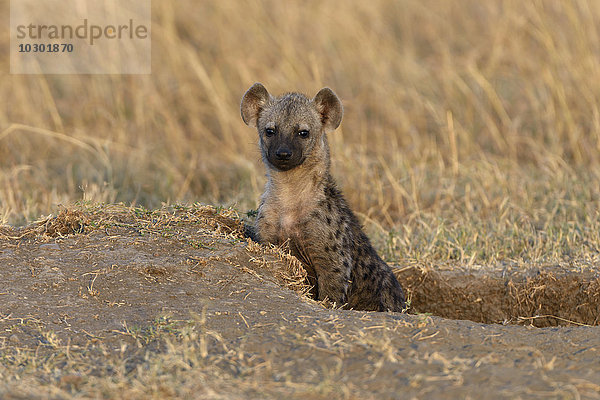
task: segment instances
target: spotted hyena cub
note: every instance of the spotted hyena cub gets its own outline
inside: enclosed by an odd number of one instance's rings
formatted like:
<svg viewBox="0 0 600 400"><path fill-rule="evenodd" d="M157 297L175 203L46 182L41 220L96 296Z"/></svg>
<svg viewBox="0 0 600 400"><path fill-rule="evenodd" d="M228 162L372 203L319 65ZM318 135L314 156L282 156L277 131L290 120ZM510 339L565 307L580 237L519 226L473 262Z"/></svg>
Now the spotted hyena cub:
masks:
<svg viewBox="0 0 600 400"><path fill-rule="evenodd" d="M301 260L306 270L316 298L320 300L327 298L339 305L358 310L393 311L402 311L405 306L403 290L387 264L378 256L330 174L330 157L326 133L333 131L340 125L343 112L341 102L330 88L322 88L312 100L300 93L290 93L277 97L271 96L262 84L256 83L243 96L241 107L242 118L246 124L258 130L262 157L267 170L268 181L259 206L257 219L251 233L258 242L278 244L288 242L292 253Z"/></svg>

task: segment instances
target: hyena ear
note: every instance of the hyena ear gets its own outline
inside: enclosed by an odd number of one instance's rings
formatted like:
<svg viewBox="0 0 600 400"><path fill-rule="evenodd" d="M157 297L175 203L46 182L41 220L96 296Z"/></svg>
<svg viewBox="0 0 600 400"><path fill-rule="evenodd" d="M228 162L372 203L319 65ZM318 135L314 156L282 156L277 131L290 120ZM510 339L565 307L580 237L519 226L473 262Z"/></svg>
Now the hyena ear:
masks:
<svg viewBox="0 0 600 400"><path fill-rule="evenodd" d="M244 122L251 127L256 127L259 114L271 97L265 87L260 83L255 83L243 96L241 104L241 115Z"/></svg>
<svg viewBox="0 0 600 400"><path fill-rule="evenodd" d="M321 121L326 132L335 130L341 123L343 112L342 104L336 94L330 89L326 87L319 91L312 100L321 116Z"/></svg>

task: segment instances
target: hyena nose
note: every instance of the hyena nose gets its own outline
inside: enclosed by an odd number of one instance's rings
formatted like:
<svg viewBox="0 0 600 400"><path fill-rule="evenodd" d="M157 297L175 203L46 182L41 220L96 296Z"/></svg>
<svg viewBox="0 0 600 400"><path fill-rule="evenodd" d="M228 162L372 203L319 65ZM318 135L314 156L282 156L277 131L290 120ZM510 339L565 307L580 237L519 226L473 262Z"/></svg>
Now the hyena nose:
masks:
<svg viewBox="0 0 600 400"><path fill-rule="evenodd" d="M291 150L290 150L287 148L278 148L275 153L276 157L280 160L288 160L291 158L292 154Z"/></svg>

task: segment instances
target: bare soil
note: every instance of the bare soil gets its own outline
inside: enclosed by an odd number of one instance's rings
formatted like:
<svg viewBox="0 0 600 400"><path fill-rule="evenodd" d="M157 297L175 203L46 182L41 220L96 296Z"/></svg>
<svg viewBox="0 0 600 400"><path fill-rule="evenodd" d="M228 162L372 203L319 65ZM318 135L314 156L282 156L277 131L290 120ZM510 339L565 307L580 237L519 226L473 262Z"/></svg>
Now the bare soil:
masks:
<svg viewBox="0 0 600 400"><path fill-rule="evenodd" d="M131 397L282 398L480 398L485 390L485 398L549 397L558 398L600 398L599 265L518 269L506 267L453 269L419 265L398 268L397 275L411 297L411 309L405 314L331 309L307 297L303 271L296 260L277 249L266 248L242 238L242 224L232 211L203 206L148 211L117 206L98 206L64 210L61 214L22 229L0 227L0 379L0 397L9 398L115 397L118 393ZM185 342L180 333L170 338L169 331L179 332L191 323L202 334L195 339L199 362L183 351L184 366L169 373L174 385L145 386L129 393L158 356ZM98 364L87 369L89 376L56 366L48 371L30 364L48 365L48 359L66 352L65 361L79 352ZM116 376L119 369L104 361L113 350L123 363L123 379L131 384L120 393L98 388L97 378ZM14 361L27 352L35 355L30 361ZM176 367L161 365L155 368L171 371Z"/></svg>

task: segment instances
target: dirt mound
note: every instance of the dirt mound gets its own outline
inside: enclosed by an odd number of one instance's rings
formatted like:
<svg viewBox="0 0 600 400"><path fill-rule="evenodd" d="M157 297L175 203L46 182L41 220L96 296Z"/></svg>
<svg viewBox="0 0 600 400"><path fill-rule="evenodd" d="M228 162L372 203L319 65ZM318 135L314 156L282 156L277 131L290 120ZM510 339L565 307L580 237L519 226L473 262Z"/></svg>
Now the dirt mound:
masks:
<svg viewBox="0 0 600 400"><path fill-rule="evenodd" d="M587 318L597 301L597 281L592 275L564 273L566 285L557 271L536 274L446 270L411 267L397 271L411 298L414 315L329 309L306 296L305 273L297 260L276 249L263 247L242 238L242 224L233 211L204 206L178 207L156 211L101 205L62 210L61 214L20 229L0 228L0 373L0 398L87 398L110 397L145 398L397 398L400 394L419 398L452 397L462 398L479 395L482 383L498 397L511 398L536 394L554 397L600 397L598 354L600 339L597 327L559 327L536 329L531 327L491 325L432 317L424 313L494 321L562 323ZM556 317L517 320L539 312L554 312ZM571 296L558 298L572 288Z"/></svg>
<svg viewBox="0 0 600 400"><path fill-rule="evenodd" d="M97 277L105 278L122 272L118 264L100 261L107 257L102 248L110 248L109 255L121 248L120 260L144 276L146 280L162 281L170 279L172 272L159 265L164 261L160 257L172 258L174 250L165 239L175 239L178 249L184 243L200 250L199 256L186 258L185 263L197 269L215 261L230 262L240 257L239 263L248 262L265 270L281 284L305 295L307 291L305 272L298 261L280 249L266 248L244 238L243 223L233 211L209 206L153 211L126 208L121 206L99 206L95 207L63 209L56 217L49 217L23 228L0 227L0 236L5 242L1 257L14 259L16 249L26 250L30 277L46 278L53 285L62 280L67 283L60 268L51 264L49 255L60 255L65 263L64 247L61 243L68 235L87 233L68 237L73 243L69 248L77 249L78 256L66 261L81 266L81 254L94 254L96 270L83 272L93 278L86 287L78 288L78 292L93 296ZM592 266L501 267L480 267L462 268L426 265L414 265L403 268L395 268L395 273L409 295L411 313L428 313L446 318L488 323L533 325L537 327L564 325L598 325L600 321L600 269ZM129 249L149 234L155 238L153 260L148 264L136 262L142 256ZM110 241L110 245L102 244L102 236ZM284 261L284 266L272 260ZM255 254L244 258L243 253ZM30 257L37 252L39 257Z"/></svg>
<svg viewBox="0 0 600 400"><path fill-rule="evenodd" d="M57 217L49 217L24 228L3 227L0 231L0 265L6 278L0 291L0 323L20 322L18 329L31 344L39 343L39 326L49 327L63 339L77 339L81 333L123 329L123 322L131 324L143 324L161 314L171 314L181 319L201 309L212 296L217 296L231 284L231 268L237 267L244 273L303 294L308 288L305 284L306 274L296 259L277 249L264 247L252 242L245 242L241 234L242 224L233 211L204 206L187 209L152 211L114 206L102 206L83 209L64 209ZM207 269L217 270L213 280L206 279ZM154 292L160 287L161 296L157 299ZM76 321L86 328L76 329ZM267 289L255 288L255 293Z"/></svg>

